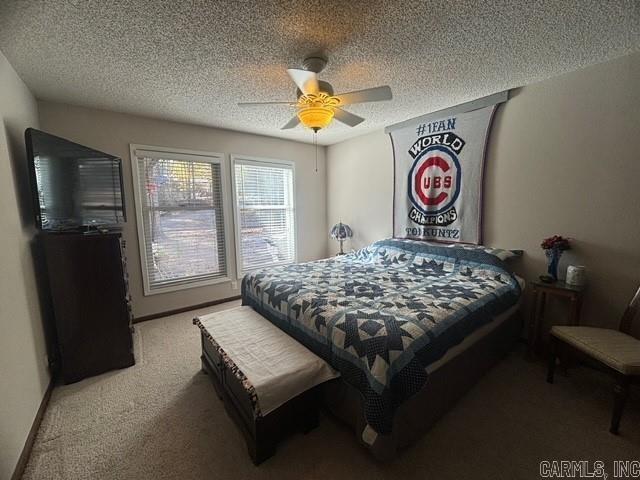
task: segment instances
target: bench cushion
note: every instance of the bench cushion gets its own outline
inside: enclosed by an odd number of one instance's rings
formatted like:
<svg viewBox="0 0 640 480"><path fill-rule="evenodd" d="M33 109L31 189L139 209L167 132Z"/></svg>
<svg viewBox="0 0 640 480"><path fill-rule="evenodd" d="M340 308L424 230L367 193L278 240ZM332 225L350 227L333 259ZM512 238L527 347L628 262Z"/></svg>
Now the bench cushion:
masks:
<svg viewBox="0 0 640 480"><path fill-rule="evenodd" d="M249 307L244 306L198 317L194 321L218 349L225 364L242 382L248 393L257 403L254 407L254 415L266 415L291 399L321 383L340 375L324 361Z"/></svg>
<svg viewBox="0 0 640 480"><path fill-rule="evenodd" d="M640 375L640 341L631 336L616 330L582 326L553 326L551 330L552 335L619 372L628 375Z"/></svg>

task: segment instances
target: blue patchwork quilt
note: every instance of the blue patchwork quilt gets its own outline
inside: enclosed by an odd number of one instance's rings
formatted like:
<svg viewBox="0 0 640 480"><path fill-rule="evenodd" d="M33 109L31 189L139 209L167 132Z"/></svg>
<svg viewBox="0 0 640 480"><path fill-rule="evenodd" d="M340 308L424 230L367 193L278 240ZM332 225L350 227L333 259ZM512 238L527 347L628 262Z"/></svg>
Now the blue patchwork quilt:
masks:
<svg viewBox="0 0 640 480"><path fill-rule="evenodd" d="M521 294L519 284L501 259L480 249L453 248L408 240L390 239L377 242L351 254L323 260L262 270L245 276L242 282L242 303L250 306L323 358L341 373L343 379L359 390L363 395L366 419L370 428L381 435L391 433L395 409L407 398L417 392L424 386L427 376L426 367L475 330L515 304Z"/></svg>

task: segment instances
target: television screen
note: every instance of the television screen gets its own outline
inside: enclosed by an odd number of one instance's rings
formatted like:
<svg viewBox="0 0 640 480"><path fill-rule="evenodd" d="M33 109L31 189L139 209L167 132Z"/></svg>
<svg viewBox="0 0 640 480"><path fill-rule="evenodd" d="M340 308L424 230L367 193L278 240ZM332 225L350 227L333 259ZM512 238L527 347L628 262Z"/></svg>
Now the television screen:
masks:
<svg viewBox="0 0 640 480"><path fill-rule="evenodd" d="M26 130L25 135L32 185L36 224L40 229L57 231L76 230L111 229L126 221L122 183L122 168L121 159L113 156L31 128Z"/></svg>

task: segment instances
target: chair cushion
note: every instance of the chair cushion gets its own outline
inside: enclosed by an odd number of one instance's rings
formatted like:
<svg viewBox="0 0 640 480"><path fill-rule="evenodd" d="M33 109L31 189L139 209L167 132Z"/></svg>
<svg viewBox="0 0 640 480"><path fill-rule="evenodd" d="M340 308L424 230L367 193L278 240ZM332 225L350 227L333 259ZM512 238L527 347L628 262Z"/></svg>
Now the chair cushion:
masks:
<svg viewBox="0 0 640 480"><path fill-rule="evenodd" d="M640 375L640 341L631 336L616 330L582 326L553 326L550 333L557 338L567 343L586 354L600 361L606 365L626 375Z"/></svg>

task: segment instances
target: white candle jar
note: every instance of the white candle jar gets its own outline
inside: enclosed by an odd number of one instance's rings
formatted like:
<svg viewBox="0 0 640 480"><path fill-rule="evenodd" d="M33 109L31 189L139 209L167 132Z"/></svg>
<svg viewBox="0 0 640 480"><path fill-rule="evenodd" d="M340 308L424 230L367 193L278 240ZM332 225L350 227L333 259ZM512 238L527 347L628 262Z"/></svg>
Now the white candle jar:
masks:
<svg viewBox="0 0 640 480"><path fill-rule="evenodd" d="M584 266L576 266L572 265L567 268L566 281L567 284L575 286L584 286L586 282L586 270Z"/></svg>

